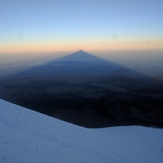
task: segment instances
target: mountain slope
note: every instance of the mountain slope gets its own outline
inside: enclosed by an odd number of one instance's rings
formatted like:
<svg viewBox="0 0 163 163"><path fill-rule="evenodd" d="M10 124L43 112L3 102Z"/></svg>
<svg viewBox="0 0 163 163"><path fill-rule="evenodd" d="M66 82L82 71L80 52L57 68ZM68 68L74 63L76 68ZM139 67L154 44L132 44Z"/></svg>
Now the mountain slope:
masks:
<svg viewBox="0 0 163 163"><path fill-rule="evenodd" d="M141 127L119 127L99 129L87 129L70 124L35 112L15 105L4 101L0 99L0 162L7 163L15 162L28 163L33 163L37 162L42 163L52 163L56 162L63 163L67 162L76 163L76 162L81 163L85 162L92 163L100 163L98 162L107 163L139 163L137 162L159 163L163 162L163 129L157 129Z"/></svg>

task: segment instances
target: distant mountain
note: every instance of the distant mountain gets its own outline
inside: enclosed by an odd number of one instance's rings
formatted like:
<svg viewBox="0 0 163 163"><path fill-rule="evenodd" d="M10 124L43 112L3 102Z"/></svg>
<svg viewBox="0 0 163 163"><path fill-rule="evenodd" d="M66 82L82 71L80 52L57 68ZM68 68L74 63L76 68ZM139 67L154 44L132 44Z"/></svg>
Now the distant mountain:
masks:
<svg viewBox="0 0 163 163"><path fill-rule="evenodd" d="M161 163L163 160L163 130L136 126L124 127L118 127L99 129L88 129L73 125L41 114L4 101L0 99L0 163L15 163L17 162L24 163L82 163L86 162L91 163Z"/></svg>

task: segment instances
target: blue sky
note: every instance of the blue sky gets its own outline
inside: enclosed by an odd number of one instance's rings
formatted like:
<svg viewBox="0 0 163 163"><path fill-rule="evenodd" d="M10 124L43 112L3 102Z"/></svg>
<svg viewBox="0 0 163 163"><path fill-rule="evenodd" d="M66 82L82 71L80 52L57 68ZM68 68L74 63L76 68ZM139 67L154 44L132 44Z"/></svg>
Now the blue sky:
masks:
<svg viewBox="0 0 163 163"><path fill-rule="evenodd" d="M92 50L126 49L158 49L163 48L163 0L0 0L0 18L1 22L0 31L0 52L35 51L56 51L81 49Z"/></svg>

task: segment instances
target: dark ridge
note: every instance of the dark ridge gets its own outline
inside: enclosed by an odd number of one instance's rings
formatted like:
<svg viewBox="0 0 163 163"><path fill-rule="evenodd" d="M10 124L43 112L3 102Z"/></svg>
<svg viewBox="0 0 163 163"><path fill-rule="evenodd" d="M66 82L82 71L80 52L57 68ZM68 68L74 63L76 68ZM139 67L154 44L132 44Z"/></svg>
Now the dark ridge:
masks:
<svg viewBox="0 0 163 163"><path fill-rule="evenodd" d="M74 53L56 60L53 60L45 64L34 67L0 81L0 98L37 111L49 115L81 126L93 128L113 126L132 125L143 125L148 126L163 127L163 84L151 78L112 62L100 58L84 51L81 50Z"/></svg>

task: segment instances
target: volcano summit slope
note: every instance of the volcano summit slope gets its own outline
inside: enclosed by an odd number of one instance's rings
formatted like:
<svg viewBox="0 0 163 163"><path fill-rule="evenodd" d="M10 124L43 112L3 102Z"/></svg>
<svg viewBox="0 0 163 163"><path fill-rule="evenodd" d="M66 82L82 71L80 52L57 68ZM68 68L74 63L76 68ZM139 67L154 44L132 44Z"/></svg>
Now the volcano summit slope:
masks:
<svg viewBox="0 0 163 163"><path fill-rule="evenodd" d="M36 162L43 163L52 163L57 162L64 163L68 162L75 163L82 163L86 162L93 163L100 163L98 162L107 163L139 163L137 162L146 163L159 163L163 162L163 130L161 129L134 126L126 127L115 127L99 129L88 129L70 124L66 122L53 118L4 101L0 99L0 162L7 163L16 162L27 163L31 162L32 163Z"/></svg>

